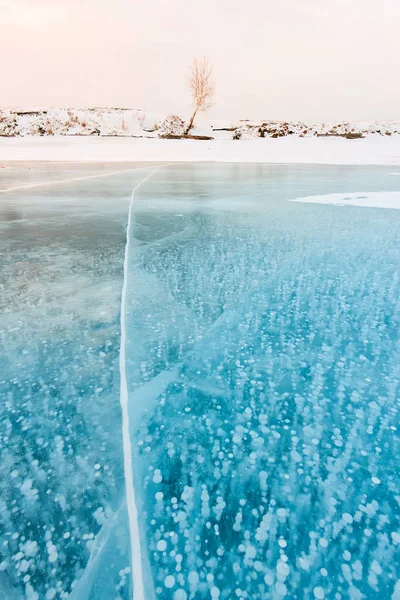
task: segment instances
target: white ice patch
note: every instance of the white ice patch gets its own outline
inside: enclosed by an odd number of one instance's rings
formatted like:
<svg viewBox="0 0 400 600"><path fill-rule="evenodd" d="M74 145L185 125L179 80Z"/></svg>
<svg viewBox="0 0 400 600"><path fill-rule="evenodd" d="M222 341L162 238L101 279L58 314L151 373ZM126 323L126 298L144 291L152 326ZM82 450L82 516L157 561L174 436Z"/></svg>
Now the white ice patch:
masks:
<svg viewBox="0 0 400 600"><path fill-rule="evenodd" d="M400 191L395 191L387 192L383 191L381 192L367 192L345 193L338 193L323 195L319 195L302 197L290 200L294 202L324 204L340 206L350 206L376 208L400 209Z"/></svg>

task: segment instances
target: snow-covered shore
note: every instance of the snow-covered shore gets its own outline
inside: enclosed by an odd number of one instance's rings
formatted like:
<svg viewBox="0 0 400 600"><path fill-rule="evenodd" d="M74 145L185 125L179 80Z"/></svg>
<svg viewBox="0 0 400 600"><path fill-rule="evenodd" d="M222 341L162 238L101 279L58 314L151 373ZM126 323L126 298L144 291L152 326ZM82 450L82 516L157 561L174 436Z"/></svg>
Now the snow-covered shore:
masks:
<svg viewBox="0 0 400 600"><path fill-rule="evenodd" d="M400 165L400 122L351 122L323 123L311 125L298 121L244 121L230 122L198 120L191 133L204 139L165 139L182 136L186 124L180 117L171 115L161 118L143 110L112 108L82 108L72 109L54 108L37 110L19 109L0 109L0 162L13 161L123 161L202 161L287 163Z"/></svg>
<svg viewBox="0 0 400 600"><path fill-rule="evenodd" d="M180 136L185 132L187 124L181 117L176 115L158 116L144 110L116 108L83 108L13 109L0 107L0 137L53 136L107 136L137 138L162 138L166 136ZM373 134L390 137L400 135L400 121L376 121L366 122L346 121L326 123L308 123L301 121L252 120L227 121L205 120L198 117L190 134L210 137L214 139L239 140L258 138L277 138L289 136L308 137L344 137L350 139L360 138Z"/></svg>
<svg viewBox="0 0 400 600"><path fill-rule="evenodd" d="M201 161L269 163L327 164L348 165L387 165L400 166L400 135L386 136L370 135L363 139L347 139L336 137L300 137L292 135L276 139L268 138L258 138L246 140L220 140L216 139L208 141L130 138L74 137L52 136L42 137L38 136L19 138L0 138L0 163L11 161L69 161L74 162L91 161L95 162L162 161L174 162Z"/></svg>

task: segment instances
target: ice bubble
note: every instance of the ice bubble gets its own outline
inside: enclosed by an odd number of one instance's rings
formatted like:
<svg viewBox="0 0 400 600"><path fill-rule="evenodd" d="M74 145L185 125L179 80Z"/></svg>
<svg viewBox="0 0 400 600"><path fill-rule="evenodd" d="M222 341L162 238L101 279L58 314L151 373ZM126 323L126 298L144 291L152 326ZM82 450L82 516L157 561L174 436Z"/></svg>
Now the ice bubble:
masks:
<svg viewBox="0 0 400 600"><path fill-rule="evenodd" d="M19 570L21 571L19 572L25 573L30 568L31 562L32 561L28 561L24 559L23 559L20 564Z"/></svg>
<svg viewBox="0 0 400 600"><path fill-rule="evenodd" d="M305 570L309 570L309 569L311 565L310 560L309 562L308 558L302 557L300 557L298 561L301 568L301 569Z"/></svg>
<svg viewBox="0 0 400 600"><path fill-rule="evenodd" d="M197 572L195 571L191 571L188 576L188 580L190 585L195 586L198 584L199 580L199 576Z"/></svg>
<svg viewBox="0 0 400 600"><path fill-rule="evenodd" d="M276 591L277 595L281 597L285 597L287 593L287 588L285 584L282 581L278 581L275 586Z"/></svg>
<svg viewBox="0 0 400 600"><path fill-rule="evenodd" d="M348 513L343 513L342 515L342 519L346 522L344 523L351 524L353 521L353 517Z"/></svg>
<svg viewBox="0 0 400 600"><path fill-rule="evenodd" d="M400 600L400 580L397 580L396 584L395 585L394 590L392 595L391 600Z"/></svg>
<svg viewBox="0 0 400 600"><path fill-rule="evenodd" d="M165 540L159 540L157 544L157 550L161 552L165 551L167 546L167 544Z"/></svg>
<svg viewBox="0 0 400 600"><path fill-rule="evenodd" d="M318 600L322 600L325 598L325 594L324 589L320 586L316 587L315 587L313 591L314 593L314 597Z"/></svg>
<svg viewBox="0 0 400 600"><path fill-rule="evenodd" d="M375 573L377 575L381 575L382 573L382 568L380 564L375 560L373 560L371 564L371 571Z"/></svg>
<svg viewBox="0 0 400 600"><path fill-rule="evenodd" d="M293 449L290 453L291 460L296 463L300 463L302 461L302 457L298 451L294 450Z"/></svg>
<svg viewBox="0 0 400 600"><path fill-rule="evenodd" d="M164 581L164 585L165 587L170 589L170 588L174 587L175 583L175 577L171 575L169 575L165 577Z"/></svg>
<svg viewBox="0 0 400 600"><path fill-rule="evenodd" d="M162 477L161 473L159 469L156 469L154 472L153 478L153 482L157 484L161 483L162 481Z"/></svg>
<svg viewBox="0 0 400 600"><path fill-rule="evenodd" d="M281 578L285 578L289 575L290 569L287 563L281 560L279 561L278 561L276 569L278 574Z"/></svg>
<svg viewBox="0 0 400 600"><path fill-rule="evenodd" d="M257 550L256 547L249 544L246 548L246 555L249 559L253 559L255 558L257 554Z"/></svg>
<svg viewBox="0 0 400 600"><path fill-rule="evenodd" d="M391 532L391 536L393 543L398 544L400 544L400 534L397 532Z"/></svg>

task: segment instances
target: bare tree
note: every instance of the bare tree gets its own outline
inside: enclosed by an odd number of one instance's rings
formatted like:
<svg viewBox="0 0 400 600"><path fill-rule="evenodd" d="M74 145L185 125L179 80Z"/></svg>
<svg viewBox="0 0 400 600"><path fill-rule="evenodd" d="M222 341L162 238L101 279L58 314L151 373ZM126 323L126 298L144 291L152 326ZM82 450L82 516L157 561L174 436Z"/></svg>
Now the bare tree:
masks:
<svg viewBox="0 0 400 600"><path fill-rule="evenodd" d="M201 58L196 58L193 60L188 78L188 82L194 105L194 110L188 126L186 129L185 134L186 136L192 128L198 111L207 111L212 105L212 99L215 93L215 83L212 77L212 68L207 57L205 56Z"/></svg>

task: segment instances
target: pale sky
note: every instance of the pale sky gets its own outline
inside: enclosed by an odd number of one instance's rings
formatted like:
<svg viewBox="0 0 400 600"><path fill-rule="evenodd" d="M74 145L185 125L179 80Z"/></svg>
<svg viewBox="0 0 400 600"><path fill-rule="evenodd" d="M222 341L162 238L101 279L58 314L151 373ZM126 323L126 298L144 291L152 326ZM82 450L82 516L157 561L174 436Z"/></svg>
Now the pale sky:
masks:
<svg viewBox="0 0 400 600"><path fill-rule="evenodd" d="M210 117L222 119L302 119L312 121L343 119L400 119L400 0L0 0L0 106L116 106L146 109L154 113L174 113L186 117L191 107L186 81L187 70L193 57L207 55L213 65L217 91Z"/></svg>

